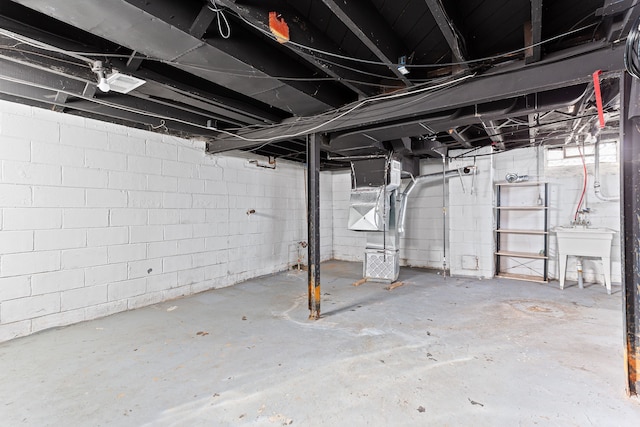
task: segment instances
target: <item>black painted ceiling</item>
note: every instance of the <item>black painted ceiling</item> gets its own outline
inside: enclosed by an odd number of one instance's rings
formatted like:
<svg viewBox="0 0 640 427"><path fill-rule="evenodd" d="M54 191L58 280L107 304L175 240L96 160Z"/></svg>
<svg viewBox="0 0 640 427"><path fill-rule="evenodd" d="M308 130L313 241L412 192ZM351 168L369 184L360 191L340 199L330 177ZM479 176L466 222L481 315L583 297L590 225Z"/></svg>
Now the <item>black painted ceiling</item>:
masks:
<svg viewBox="0 0 640 427"><path fill-rule="evenodd" d="M4 1L0 3L0 98L161 132L208 138L213 152L240 148L266 155L305 161L305 135L316 131L322 135L325 164L331 166L328 156L372 154L392 150L419 157L433 155L433 148L469 148L491 145L500 150L541 143L557 143L593 126L597 114L590 74L603 62L602 84L608 128L615 128L617 83L613 71L620 71L622 50L618 48L640 11L635 0L378 0L361 1L327 0L66 0L55 2L39 0ZM146 83L126 94L97 90L97 76L90 66L101 60L106 76L116 72L144 79ZM277 22L288 27L289 41L277 42L269 25L269 12L275 12ZM556 77L569 60L577 76ZM545 75L537 85L528 85L532 69ZM395 101L397 94L408 94L406 105ZM513 91L498 96L501 86L512 86ZM483 89L482 78L497 90ZM468 86L468 101L459 93ZM407 75L398 70L403 61L406 65ZM445 102L450 90L456 102ZM361 118L350 121L356 109ZM296 132L286 131L296 125Z"/></svg>

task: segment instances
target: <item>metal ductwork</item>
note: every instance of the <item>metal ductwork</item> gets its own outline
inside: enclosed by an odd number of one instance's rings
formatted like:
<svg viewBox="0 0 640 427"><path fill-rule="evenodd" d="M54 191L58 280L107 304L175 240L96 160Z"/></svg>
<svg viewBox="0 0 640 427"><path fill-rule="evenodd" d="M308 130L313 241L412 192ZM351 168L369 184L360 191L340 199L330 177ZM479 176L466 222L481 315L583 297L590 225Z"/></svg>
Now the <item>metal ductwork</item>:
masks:
<svg viewBox="0 0 640 427"><path fill-rule="evenodd" d="M352 162L352 190L350 200L348 230L366 232L367 240L363 268L363 278L370 281L393 282L399 277L399 238L404 234L407 203L412 192L417 186L447 178L477 173L474 165L441 173L435 173L413 177L403 192L400 193L402 164L398 159L383 159L356 161Z"/></svg>

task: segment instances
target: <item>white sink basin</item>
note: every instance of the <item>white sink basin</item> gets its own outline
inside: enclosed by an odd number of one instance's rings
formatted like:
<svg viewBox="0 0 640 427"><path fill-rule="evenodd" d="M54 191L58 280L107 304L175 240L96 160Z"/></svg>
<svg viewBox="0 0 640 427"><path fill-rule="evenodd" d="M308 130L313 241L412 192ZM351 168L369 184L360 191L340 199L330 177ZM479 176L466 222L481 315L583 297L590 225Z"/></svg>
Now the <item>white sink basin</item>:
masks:
<svg viewBox="0 0 640 427"><path fill-rule="evenodd" d="M557 237L560 273L560 286L562 290L564 286L566 268L567 256L574 256L597 257L602 258L605 285L609 294L611 293L611 263L610 259L612 238L616 231L611 229L602 227L596 228L578 226L576 227L556 227L552 230L556 233Z"/></svg>

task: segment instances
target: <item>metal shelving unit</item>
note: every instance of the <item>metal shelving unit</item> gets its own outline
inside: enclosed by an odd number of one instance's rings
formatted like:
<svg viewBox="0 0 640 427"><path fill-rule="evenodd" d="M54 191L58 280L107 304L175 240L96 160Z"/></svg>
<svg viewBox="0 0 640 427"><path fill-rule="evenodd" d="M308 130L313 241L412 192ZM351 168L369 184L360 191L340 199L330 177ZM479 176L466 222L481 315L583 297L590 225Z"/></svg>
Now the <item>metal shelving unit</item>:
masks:
<svg viewBox="0 0 640 427"><path fill-rule="evenodd" d="M548 182L535 181L531 182L527 181L518 183L496 183L496 223L495 238L496 242L495 263L495 273L496 277L547 283L548 279L548 264L549 232L548 228L549 220L549 186ZM531 260L542 260L543 270L540 275L530 275L511 273L502 268L502 258L519 258ZM531 236L536 239L542 239L543 250L536 252L521 251L516 248L504 248L501 236L509 234ZM501 228L501 224L513 221L507 221L508 215L526 212L540 213L543 226L539 228ZM505 191L515 191L516 187L519 192L530 190L536 190L543 203L534 205L503 205ZM531 191L533 200L535 193Z"/></svg>

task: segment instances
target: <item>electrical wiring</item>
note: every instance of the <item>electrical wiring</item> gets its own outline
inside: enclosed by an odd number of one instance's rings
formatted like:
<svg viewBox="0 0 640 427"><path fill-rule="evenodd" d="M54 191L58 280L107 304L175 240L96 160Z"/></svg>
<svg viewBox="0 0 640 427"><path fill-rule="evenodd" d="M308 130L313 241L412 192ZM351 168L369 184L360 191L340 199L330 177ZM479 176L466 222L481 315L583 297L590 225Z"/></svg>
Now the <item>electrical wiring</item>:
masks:
<svg viewBox="0 0 640 427"><path fill-rule="evenodd" d="M640 78L640 17L638 17L631 28L626 40L624 54L624 64L627 72L636 78Z"/></svg>
<svg viewBox="0 0 640 427"><path fill-rule="evenodd" d="M220 35L223 39L229 39L231 35L231 28L225 14L223 10L219 8L214 0L209 0L209 2L207 5L208 9L216 13L216 16L218 31ZM223 22L226 29L223 31Z"/></svg>
<svg viewBox="0 0 640 427"><path fill-rule="evenodd" d="M582 205L586 191L587 185L587 170L585 158L583 152L580 147L580 144L577 144L578 150L582 161L583 171L583 187L581 195L578 203L576 209L574 216L574 221L576 221L580 212L580 209Z"/></svg>
<svg viewBox="0 0 640 427"><path fill-rule="evenodd" d="M261 146L267 145L277 139L286 139L298 137L312 133L344 117L359 108L369 103L377 101L398 98L429 90L437 89L438 88L429 86L415 91L397 93L380 97L368 98L359 102L355 105L343 112L324 122L304 130L289 134L279 135L273 138L248 138L234 133L219 129L216 129L221 133L247 142L266 143ZM475 74L471 74L462 77L451 82L440 86L457 84L467 79L475 76Z"/></svg>

